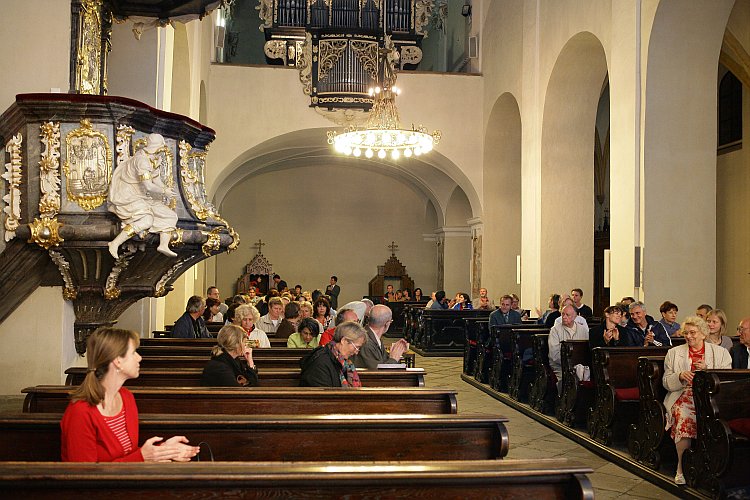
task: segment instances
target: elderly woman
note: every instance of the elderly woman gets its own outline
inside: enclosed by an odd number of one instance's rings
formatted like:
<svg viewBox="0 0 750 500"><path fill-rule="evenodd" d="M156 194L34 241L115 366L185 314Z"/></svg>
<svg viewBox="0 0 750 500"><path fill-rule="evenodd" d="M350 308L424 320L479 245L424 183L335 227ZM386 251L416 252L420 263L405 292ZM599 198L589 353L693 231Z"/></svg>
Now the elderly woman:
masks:
<svg viewBox="0 0 750 500"><path fill-rule="evenodd" d="M245 331L242 327L235 325L225 325L219 332L217 338L217 345L213 349L211 357L202 374L201 381L201 386L224 387L235 387L258 386L257 370L252 357L252 349L245 344Z"/></svg>
<svg viewBox="0 0 750 500"><path fill-rule="evenodd" d="M682 466L683 453L691 446L691 440L698 436L692 387L695 370L718 369L730 369L732 361L728 351L718 345L706 342L709 332L706 322L696 316L685 318L681 328L687 343L670 349L665 357L664 366L663 385L669 391L664 401L667 417L667 429L671 429L671 436L674 440L677 452L678 461L675 479L675 484L685 484Z"/></svg>
<svg viewBox="0 0 750 500"><path fill-rule="evenodd" d="M321 335L318 328L319 323L315 320L311 318L305 318L299 321L297 328L297 332L289 336L287 342L287 348L314 348L318 347Z"/></svg>
<svg viewBox="0 0 750 500"><path fill-rule="evenodd" d="M720 346L730 351L733 345L732 339L726 335L727 327L727 318L725 313L720 309L714 309L707 313L706 322L708 326L709 332L706 342L712 343Z"/></svg>
<svg viewBox="0 0 750 500"><path fill-rule="evenodd" d="M133 396L123 385L126 380L138 378L141 357L136 351L140 339L136 332L112 328L99 328L87 340L87 374L82 384L72 393L70 402L61 421L61 449L63 461L80 462L99 462L188 461L199 452L199 447L190 446L185 436L175 436L161 443L162 437L150 437L139 448L139 428L138 410Z"/></svg>
<svg viewBox="0 0 750 500"><path fill-rule="evenodd" d="M362 387L355 367L350 358L358 353L367 340L367 335L365 329L355 321L346 321L336 327L333 340L325 345L315 349L300 361L301 371L301 386L334 387Z"/></svg>
<svg viewBox="0 0 750 500"><path fill-rule="evenodd" d="M244 304L237 307L235 311L233 320L235 325L242 327L246 334L246 338L249 342L249 347L270 348L271 344L265 332L256 327L255 324L260 318L260 314L256 308L248 304Z"/></svg>
<svg viewBox="0 0 750 500"><path fill-rule="evenodd" d="M629 343L627 329L620 324L624 310L619 306L616 305L605 308L604 313L605 320L602 324L589 331L589 340L590 348L601 347L627 347Z"/></svg>

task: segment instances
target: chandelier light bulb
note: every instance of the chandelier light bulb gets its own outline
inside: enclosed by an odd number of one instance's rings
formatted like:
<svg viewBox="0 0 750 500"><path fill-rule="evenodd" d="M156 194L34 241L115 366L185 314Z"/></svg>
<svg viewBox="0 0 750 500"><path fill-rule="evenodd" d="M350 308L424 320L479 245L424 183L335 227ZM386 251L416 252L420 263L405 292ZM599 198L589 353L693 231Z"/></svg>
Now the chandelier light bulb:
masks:
<svg viewBox="0 0 750 500"><path fill-rule="evenodd" d="M384 149L380 149L378 153L378 157L381 159L384 159L386 157L386 153Z"/></svg>
<svg viewBox="0 0 750 500"><path fill-rule="evenodd" d="M373 156L373 150L369 148L365 151L365 154L366 158L372 158Z"/></svg>
<svg viewBox="0 0 750 500"><path fill-rule="evenodd" d="M353 155L356 157L360 157L361 155L361 149L359 148L355 148L353 151Z"/></svg>
<svg viewBox="0 0 750 500"><path fill-rule="evenodd" d="M398 160L400 156L398 149L395 149L391 151L391 158L394 160Z"/></svg>
<svg viewBox="0 0 750 500"><path fill-rule="evenodd" d="M410 158L412 155L412 150L408 148L407 147L404 151L404 155L406 158Z"/></svg>

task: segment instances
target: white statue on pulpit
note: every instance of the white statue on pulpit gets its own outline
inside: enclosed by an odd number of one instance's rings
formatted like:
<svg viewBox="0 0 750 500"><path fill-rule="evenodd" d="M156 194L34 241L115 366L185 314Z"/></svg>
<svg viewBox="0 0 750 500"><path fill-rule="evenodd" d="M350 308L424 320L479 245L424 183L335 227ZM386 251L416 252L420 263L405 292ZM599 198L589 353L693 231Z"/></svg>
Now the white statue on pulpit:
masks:
<svg viewBox="0 0 750 500"><path fill-rule="evenodd" d="M149 134L145 146L115 168L112 178L108 199L108 210L116 214L124 225L122 231L108 244L110 253L117 260L119 246L138 233L143 237L148 233L159 234L160 240L157 250L162 254L172 257L178 256L168 246L178 220L177 213L163 202L164 198L175 197L173 190L164 184L159 174L159 163L154 154L165 146L165 140L161 134Z"/></svg>

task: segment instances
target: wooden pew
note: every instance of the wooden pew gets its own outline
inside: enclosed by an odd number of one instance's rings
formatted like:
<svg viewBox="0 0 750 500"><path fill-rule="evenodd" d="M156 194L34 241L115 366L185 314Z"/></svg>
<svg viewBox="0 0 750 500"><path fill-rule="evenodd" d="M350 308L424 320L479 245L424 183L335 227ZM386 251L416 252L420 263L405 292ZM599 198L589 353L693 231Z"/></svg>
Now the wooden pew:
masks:
<svg viewBox="0 0 750 500"><path fill-rule="evenodd" d="M31 462L6 462L0 464L0 492L7 498L47 498L79 500L91 496L116 500L122 498L214 498L228 496L240 498L450 498L481 499L502 497L511 498L558 499L593 499L593 489L586 476L593 469L562 459L537 459L529 460L453 461L372 462L367 464L347 462L235 462L164 464L159 463L137 464L128 463L98 464Z"/></svg>
<svg viewBox="0 0 750 500"><path fill-rule="evenodd" d="M473 377L477 374L478 360L478 355L480 347L485 342L489 335L488 328L488 321L473 321L467 324L467 337L464 346L464 354L463 373Z"/></svg>
<svg viewBox="0 0 750 500"><path fill-rule="evenodd" d="M156 387L199 387L203 368L149 369L145 368L140 370L139 378L126 381L125 386ZM409 368L402 370L398 369L388 370L375 370L357 369L363 387L424 387L424 369L418 368ZM259 369L259 387L298 387L300 380L300 370L281 370ZM66 385L79 385L85 377L87 368L79 367L66 369Z"/></svg>
<svg viewBox="0 0 750 500"><path fill-rule="evenodd" d="M748 472L750 468L750 438L731 430L736 419L750 419L750 370L744 369L734 370L710 370L697 372L693 381L693 390L698 428L697 437L690 450L686 451L684 457L684 474L689 485L710 492L713 496L722 498L732 489L750 487Z"/></svg>
<svg viewBox="0 0 750 500"><path fill-rule="evenodd" d="M533 352L533 335L538 334L549 334L549 329L532 325L526 327L515 327L512 329L511 340L513 348L512 359L512 369L509 384L509 396L517 401L526 402L529 396L529 388L534 378L535 372L533 357L529 360L523 361L524 354L528 352Z"/></svg>
<svg viewBox="0 0 750 500"><path fill-rule="evenodd" d="M514 347L513 336L513 330L534 330L538 333L549 333L547 329L533 322L529 322L515 325L495 325L490 327L490 338L489 343L492 354L489 362L490 366L490 378L489 383L492 388L501 392L509 392L510 381L513 370L513 351Z"/></svg>
<svg viewBox="0 0 750 500"><path fill-rule="evenodd" d="M204 368L210 359L208 356L144 356L140 363L141 369L165 369L188 368ZM283 357L261 357L254 359L255 363L259 370L270 369L299 369L301 356L285 356Z"/></svg>
<svg viewBox="0 0 750 500"><path fill-rule="evenodd" d="M561 354L561 367L562 371L561 390L557 400L556 419L565 425L572 427L577 424L584 424L594 397L594 386L593 381L578 381L574 367L578 364L591 367L591 352L588 340L569 340L560 342Z"/></svg>
<svg viewBox="0 0 750 500"><path fill-rule="evenodd" d="M167 340L172 341L169 345L199 345L209 343L212 345L216 344L216 338L201 339L183 338L171 338L171 332L161 331L152 331L153 338L140 338L141 345L156 345L152 342L155 341L162 342ZM276 338L271 334L268 336L271 347L286 348L287 343L287 339Z"/></svg>
<svg viewBox="0 0 750 500"><path fill-rule="evenodd" d="M554 373L549 363L549 357L548 334L534 334L532 338L532 345L534 364L534 376L529 389L529 405L535 410L544 414L553 414L555 409L555 405L557 398L557 390Z"/></svg>
<svg viewBox="0 0 750 500"><path fill-rule="evenodd" d="M266 415L270 414L281 415L336 413L369 414L404 413L427 414L457 414L456 390L433 390L422 388L363 388L359 389L323 388L291 388L287 387L271 388L254 387L250 388L130 387L130 391L134 394L140 413L163 413L182 414L199 413L243 415L247 414ZM68 404L69 393L74 390L74 386L35 386L22 390L26 395L23 412L28 413L48 413L63 412Z"/></svg>
<svg viewBox="0 0 750 500"><path fill-rule="evenodd" d="M207 359L211 356L211 351L216 344L215 340L212 345L195 345L191 346L187 345L168 346L160 345L143 345L138 348L138 352L142 357L165 356L201 356ZM259 348L253 349L253 359L261 359L279 357L296 357L300 358L310 353L312 349L300 348L281 348L274 347L270 348Z"/></svg>
<svg viewBox="0 0 750 500"><path fill-rule="evenodd" d="M591 376L595 385L595 393L594 406L589 410L588 429L590 436L597 441L608 446L612 444L614 435L626 439L628 430L637 417L639 401L639 394L637 374L638 358L642 356L665 356L670 346L663 347L597 347L592 352Z"/></svg>
<svg viewBox="0 0 750 500"><path fill-rule="evenodd" d="M354 418L348 415L267 416L241 415L144 415L140 417L139 432L141 443L152 436L184 435L194 444L207 443L201 453L203 459L210 457L209 448L216 461L322 461L335 460L358 461L389 460L480 460L501 459L508 454L508 432L505 426L506 418L464 415L422 415L364 416ZM60 461L60 413L0 416L0 461ZM346 436L346 446L342 446L338 436ZM389 441L399 445L390 447Z"/></svg>
<svg viewBox="0 0 750 500"><path fill-rule="evenodd" d="M650 468L658 470L662 461L662 456L665 452L669 458L676 460L676 454L674 443L669 436L669 432L665 430L666 422L665 408L663 403L667 392L663 385L662 379L664 370L664 356L643 356L638 359L637 373L639 392L639 406L637 422L631 425L628 441L628 449L631 456L640 463Z"/></svg>
<svg viewBox="0 0 750 500"><path fill-rule="evenodd" d="M466 319L487 319L491 311L483 310L464 310L460 311L450 310L439 310L425 309L422 314L420 325L420 332L416 340L414 350L419 354L428 356L432 355L463 356L466 333Z"/></svg>

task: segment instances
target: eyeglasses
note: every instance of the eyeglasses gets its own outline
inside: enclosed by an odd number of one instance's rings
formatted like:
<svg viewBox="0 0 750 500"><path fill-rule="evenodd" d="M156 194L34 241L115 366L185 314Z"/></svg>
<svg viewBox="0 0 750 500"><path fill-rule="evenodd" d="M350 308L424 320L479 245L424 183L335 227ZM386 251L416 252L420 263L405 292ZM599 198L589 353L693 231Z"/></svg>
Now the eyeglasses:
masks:
<svg viewBox="0 0 750 500"><path fill-rule="evenodd" d="M746 327L738 326L736 330L736 331L741 333L749 329L750 329L750 328Z"/></svg>
<svg viewBox="0 0 750 500"><path fill-rule="evenodd" d="M354 349L355 351L355 353L359 353L362 347L362 345L358 345L356 344L352 341L348 339L346 339Z"/></svg>

